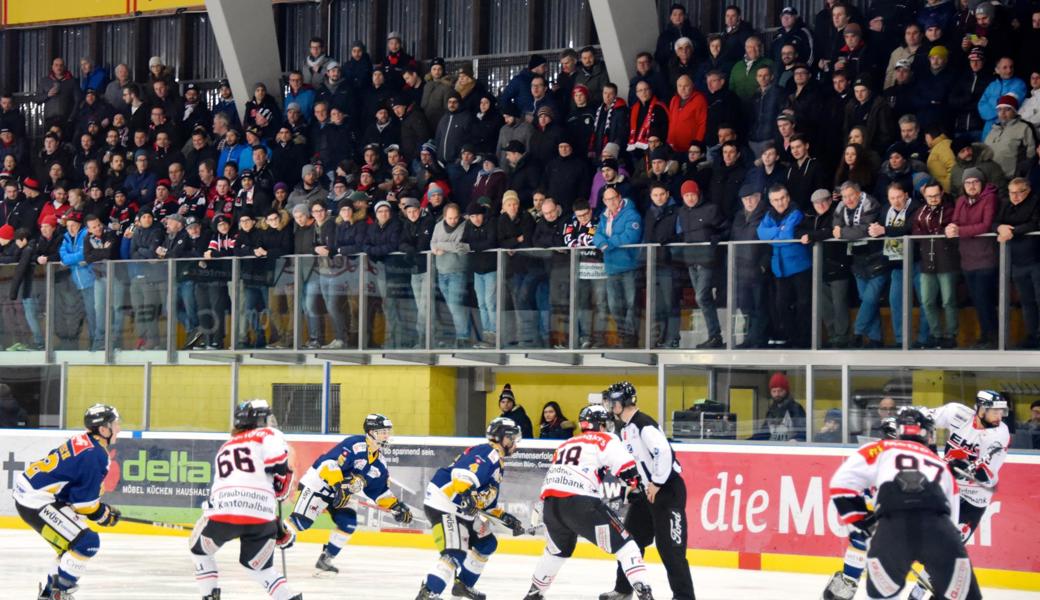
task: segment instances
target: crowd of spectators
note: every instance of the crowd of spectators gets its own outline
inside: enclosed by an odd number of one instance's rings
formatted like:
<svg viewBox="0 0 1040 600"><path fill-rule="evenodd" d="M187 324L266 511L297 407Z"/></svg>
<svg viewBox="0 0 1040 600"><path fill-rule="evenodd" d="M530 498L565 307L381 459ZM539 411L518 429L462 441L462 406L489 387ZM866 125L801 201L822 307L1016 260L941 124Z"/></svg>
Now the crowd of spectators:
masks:
<svg viewBox="0 0 1040 600"><path fill-rule="evenodd" d="M399 33L389 33L386 56L372 58L363 43L352 42L348 57L329 57L324 40L313 38L305 62L287 75L284 104L259 82L240 116L227 81L220 82L218 100L207 106L196 83L180 85L160 57L152 57L146 77L134 82L125 64L108 71L85 58L73 74L58 57L37 88L47 131L38 145L27 138L25 117L10 93L0 96L0 262L17 264L9 299L22 305L32 347L43 345L33 271L52 261L67 265L70 337L84 329L93 349L103 348L107 287L116 289L114 325L131 318L137 348L161 346L165 270L153 263L133 263L106 287L106 260L193 258L178 269L175 314L187 333L187 347L226 347L230 270L218 258L251 257L241 267L239 347L285 347L293 276L284 276L283 256L308 256L300 281L306 348L346 348L358 343L359 322L381 311L385 330L370 346L423 347L427 303L436 302L438 346L566 347L570 260L558 248L578 248L576 346L691 347L682 309L690 287L703 324L696 347L721 348L726 342L717 307L725 301L726 277L734 277L735 306L745 319L741 347L807 347L811 329L812 247L823 243L820 309L827 346L882 347L889 338L902 343L904 236L934 236L912 241L912 287L923 314L912 343L917 347L996 346L998 244L1006 244L1023 319L1022 346L1037 347L1040 331L1040 237L1026 237L1038 227L1040 88L1040 4L961 0L872 2L864 13L840 0L830 0L811 21L791 7L782 9L776 31L756 32L736 6L726 7L724 31L707 35L691 24L682 5L673 6L655 47L633 56L635 74L624 99L592 46L551 58L535 55L501 92L489 90L468 65L449 73L442 57L422 64L404 51ZM632 244L659 244L652 306L641 306L646 254ZM367 253L374 301L358 303L357 254ZM719 241L764 242L734 246L736 271L727 274ZM957 290L966 289L976 326L964 332ZM651 340L642 339L641 316L655 320ZM885 336L881 307L890 306L892 335ZM428 282L425 252L432 253L436 276ZM497 298L499 277L506 278L505 298ZM496 332L498 302L507 315ZM509 250L501 268L495 249Z"/></svg>

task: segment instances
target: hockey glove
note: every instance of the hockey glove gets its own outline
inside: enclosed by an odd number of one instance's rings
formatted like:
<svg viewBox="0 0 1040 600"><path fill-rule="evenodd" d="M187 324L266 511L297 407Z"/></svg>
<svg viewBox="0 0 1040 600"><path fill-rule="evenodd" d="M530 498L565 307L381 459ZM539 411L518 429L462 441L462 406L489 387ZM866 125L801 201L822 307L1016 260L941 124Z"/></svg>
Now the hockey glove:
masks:
<svg viewBox="0 0 1040 600"><path fill-rule="evenodd" d="M278 528L276 540L276 545L283 550L292 547L296 539L296 534L294 529L284 520L280 520L278 523Z"/></svg>
<svg viewBox="0 0 1040 600"><path fill-rule="evenodd" d="M352 494L344 485L336 485L334 491L334 495L330 503L330 508L341 509L346 508Z"/></svg>
<svg viewBox="0 0 1040 600"><path fill-rule="evenodd" d="M458 512L462 515L468 517L473 517L478 513L477 499L473 493L465 493L460 495L459 499Z"/></svg>
<svg viewBox="0 0 1040 600"><path fill-rule="evenodd" d="M504 511L499 517L499 519L504 526L512 531L514 536L518 536L525 533L525 528L518 518L511 514Z"/></svg>
<svg viewBox="0 0 1040 600"><path fill-rule="evenodd" d="M121 516L121 512L116 508L105 503L101 503L96 511L86 516L91 520L104 527L111 527L117 524Z"/></svg>
<svg viewBox="0 0 1040 600"><path fill-rule="evenodd" d="M851 524L851 526L863 531L868 537L873 535L877 525L877 516L873 513L871 513L864 518Z"/></svg>
<svg viewBox="0 0 1040 600"><path fill-rule="evenodd" d="M341 483L341 486L346 487L350 494L356 494L361 492L364 490L366 483L363 477L355 475Z"/></svg>
<svg viewBox="0 0 1040 600"><path fill-rule="evenodd" d="M399 500L396 500L388 509L397 523L407 524L411 523L413 519L413 516L408 506Z"/></svg>
<svg viewBox="0 0 1040 600"><path fill-rule="evenodd" d="M293 472L289 470L286 474L273 474L273 487L277 501L285 500L291 493L291 486L293 478Z"/></svg>
<svg viewBox="0 0 1040 600"><path fill-rule="evenodd" d="M948 464L951 471L957 479L966 482L971 482L976 479L975 468L973 465L962 459L953 459L948 461Z"/></svg>

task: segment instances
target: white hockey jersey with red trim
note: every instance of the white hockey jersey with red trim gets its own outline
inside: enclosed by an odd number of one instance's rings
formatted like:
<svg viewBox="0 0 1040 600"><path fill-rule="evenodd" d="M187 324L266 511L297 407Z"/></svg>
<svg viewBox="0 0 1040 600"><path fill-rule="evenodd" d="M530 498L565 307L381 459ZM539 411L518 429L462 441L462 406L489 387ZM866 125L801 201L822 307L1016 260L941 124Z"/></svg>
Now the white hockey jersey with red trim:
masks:
<svg viewBox="0 0 1040 600"><path fill-rule="evenodd" d="M627 469L635 467L635 461L616 436L603 432L587 432L563 442L555 451L542 487L541 498L579 496L601 497L601 470L605 469L615 476Z"/></svg>
<svg viewBox="0 0 1040 600"><path fill-rule="evenodd" d="M1010 441L1010 433L1004 422L995 427L989 428L976 425L974 408L960 403L950 403L933 410L932 415L936 428L948 429L949 433L943 458L947 461L962 460L974 465L986 474L987 482L958 480L961 487L961 497L967 502L978 507L987 507L991 500L999 479L998 473L1007 456L1007 451Z"/></svg>
<svg viewBox="0 0 1040 600"><path fill-rule="evenodd" d="M901 471L910 470L919 471L939 485L948 502L953 523L958 525L959 511L958 487L946 463L927 447L919 443L901 440L881 440L864 445L844 461L832 477L830 483L830 496L838 511L841 522L848 525L859 521L869 515L864 496L867 490L880 489L883 484L893 481Z"/></svg>
<svg viewBox="0 0 1040 600"><path fill-rule="evenodd" d="M221 446L215 459L215 473L208 504L204 512L206 517L214 521L241 524L254 524L270 522L277 518L277 508L272 475L267 471L280 463L288 461L288 447L281 432L272 428L259 428L238 433Z"/></svg>

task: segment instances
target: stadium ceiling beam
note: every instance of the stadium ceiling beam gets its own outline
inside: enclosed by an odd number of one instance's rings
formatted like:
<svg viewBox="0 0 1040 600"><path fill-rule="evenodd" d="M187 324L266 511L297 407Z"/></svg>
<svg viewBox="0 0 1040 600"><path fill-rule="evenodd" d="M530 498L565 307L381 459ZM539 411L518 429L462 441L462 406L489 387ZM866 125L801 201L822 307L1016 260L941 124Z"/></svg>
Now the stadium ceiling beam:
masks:
<svg viewBox="0 0 1040 600"><path fill-rule="evenodd" d="M254 85L258 82L264 82L270 95L282 105L281 64L272 5L251 0L206 0L205 4L211 21L213 31L228 80L232 89L240 117L244 115L245 103L253 97Z"/></svg>
<svg viewBox="0 0 1040 600"><path fill-rule="evenodd" d="M304 354L287 352L286 353L272 352L256 352L254 353L249 353L249 357L257 360L293 364L302 364L304 360Z"/></svg>
<svg viewBox="0 0 1040 600"><path fill-rule="evenodd" d="M341 363L346 363L360 365L366 365L371 363L371 355L362 353L342 353L326 352L324 353L318 353L314 354L315 358L320 360Z"/></svg>
<svg viewBox="0 0 1040 600"><path fill-rule="evenodd" d="M659 31L657 6L655 0L590 0L589 4L596 29L609 79L618 86L618 98L628 98L628 83L634 74L634 57L641 51L654 52Z"/></svg>

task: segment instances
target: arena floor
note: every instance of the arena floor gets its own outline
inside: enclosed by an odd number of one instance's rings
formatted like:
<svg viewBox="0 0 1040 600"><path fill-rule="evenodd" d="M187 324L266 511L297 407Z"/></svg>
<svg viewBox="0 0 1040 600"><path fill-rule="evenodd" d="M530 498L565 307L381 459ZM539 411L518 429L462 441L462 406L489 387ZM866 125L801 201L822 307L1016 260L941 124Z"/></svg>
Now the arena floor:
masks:
<svg viewBox="0 0 1040 600"><path fill-rule="evenodd" d="M110 534L102 536L101 553L91 563L76 600L198 599L186 538ZM435 561L434 553L424 550L349 545L336 562L342 573L335 579L312 578L312 567L321 547L315 544L300 543L286 553L290 585L310 600L369 598L384 600L413 600L423 574ZM698 600L817 600L827 580L826 576L694 567L693 574ZM7 567L0 571L0 597L16 600L36 599L37 583L43 579L54 554L36 534L22 530L0 530ZM604 560L570 559L547 595L552 600L592 600L613 584L613 563ZM522 598L527 591L536 556L498 555L491 560L478 587L493 600ZM237 544L232 542L218 555L223 600L255 600L265 597L259 585L249 578L237 563ZM985 600L1040 600L1040 594L1008 590L986 590ZM664 569L659 563L649 566L657 600L669 599ZM866 598L862 588L856 598Z"/></svg>

